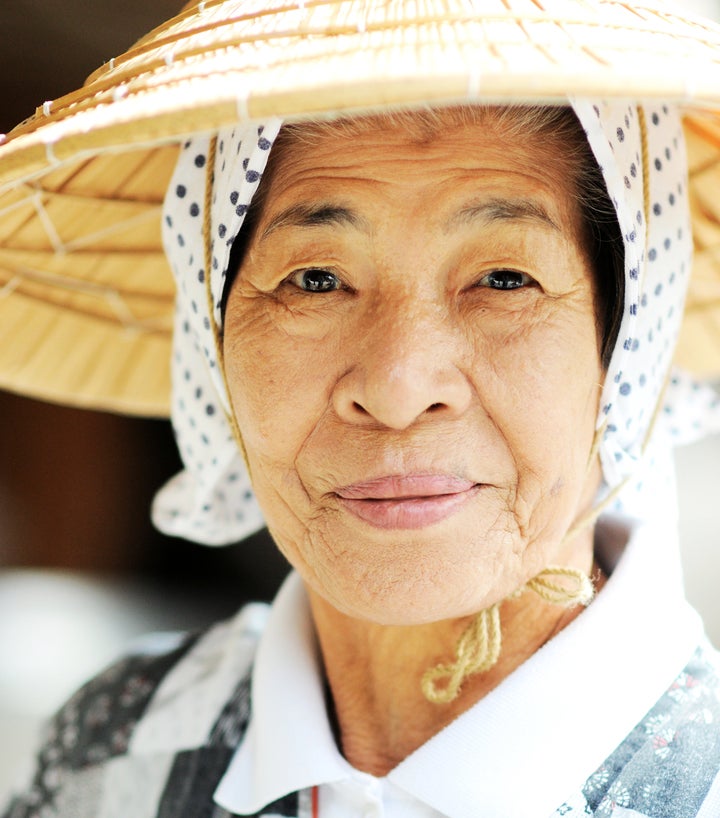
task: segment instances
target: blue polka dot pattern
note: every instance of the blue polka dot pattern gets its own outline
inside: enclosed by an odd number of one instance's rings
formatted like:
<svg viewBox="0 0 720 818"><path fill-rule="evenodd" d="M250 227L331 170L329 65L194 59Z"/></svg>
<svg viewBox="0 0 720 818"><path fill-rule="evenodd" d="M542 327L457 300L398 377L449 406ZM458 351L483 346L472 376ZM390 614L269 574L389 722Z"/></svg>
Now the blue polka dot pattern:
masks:
<svg viewBox="0 0 720 818"><path fill-rule="evenodd" d="M173 377L172 420L185 470L161 490L154 503L153 520L164 532L207 544L223 544L241 539L263 526L263 518L252 493L249 478L228 419L230 409L216 344L216 334L220 328L220 305L231 246L240 229L249 204L256 191L281 122L271 121L225 129L217 135L210 221L211 248L208 255L204 245L205 195L211 139L201 137L188 140L182 150L164 203L164 245L176 280L177 292L172 368ZM210 270L206 269L206 257L210 258Z"/></svg>
<svg viewBox="0 0 720 818"><path fill-rule="evenodd" d="M675 504L673 473L669 452L667 428L662 412L653 427L657 404L662 399L680 326L692 251L689 208L686 198L677 194L685 185L686 171L681 123L678 111L659 104L644 105L641 111L645 121L646 152L643 148L640 108L625 103L579 101L574 105L605 178L625 241L625 304L621 326L603 390L602 405L611 407L598 420L607 424L600 452L606 491L626 483L615 505L616 509L640 518L657 513L658 508L673 509Z"/></svg>
<svg viewBox="0 0 720 818"><path fill-rule="evenodd" d="M666 440L680 424L670 403L658 413L681 319L692 248L681 123L677 111L657 104L644 106L648 150L644 156L638 107L626 103L579 99L572 102L603 173L625 241L625 302L618 340L610 362L599 409L598 428L605 428L600 450L605 492L623 485L616 504L624 511L641 517L674 504L672 465L667 446L644 445L654 417L659 417L653 438ZM218 135L211 209L209 270L203 240L205 189L210 139L193 138L184 145L165 201L163 226L165 246L178 285L173 362L174 389L172 412L174 426L185 469L159 493L154 508L154 522L165 532L212 545L236 541L263 525L262 516L252 494L249 478L228 420L229 406L215 340L221 322L220 305L231 245L239 231L281 124L275 120L223 129ZM683 390L676 388L669 393L678 397Z"/></svg>

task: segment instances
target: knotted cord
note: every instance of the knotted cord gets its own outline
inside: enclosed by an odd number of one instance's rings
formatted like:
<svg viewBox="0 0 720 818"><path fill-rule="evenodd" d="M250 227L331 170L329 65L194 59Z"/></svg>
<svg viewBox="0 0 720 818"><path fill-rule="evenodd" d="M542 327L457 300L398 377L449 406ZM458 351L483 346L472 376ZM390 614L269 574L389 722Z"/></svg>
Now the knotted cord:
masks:
<svg viewBox="0 0 720 818"><path fill-rule="evenodd" d="M472 675L488 671L498 662L502 644L500 616L500 602L478 612L457 642L455 660L447 664L440 664L430 669L423 675L421 686L423 694L428 701L439 704L450 703L456 699L465 680ZM547 568L515 592L510 598L518 597L528 589L549 603L568 608L578 605L588 606L594 595L594 588L587 574L577 569L553 566ZM558 577L567 580L567 584L557 581Z"/></svg>

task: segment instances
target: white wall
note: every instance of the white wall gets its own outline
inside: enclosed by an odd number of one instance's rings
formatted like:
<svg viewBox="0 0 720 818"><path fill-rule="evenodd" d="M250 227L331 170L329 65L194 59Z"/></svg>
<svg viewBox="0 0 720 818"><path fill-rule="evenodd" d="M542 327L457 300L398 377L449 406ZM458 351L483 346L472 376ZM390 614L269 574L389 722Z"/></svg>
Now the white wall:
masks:
<svg viewBox="0 0 720 818"><path fill-rule="evenodd" d="M688 598L703 616L708 633L715 644L720 648L720 436L716 436L676 451L678 476L680 515L680 536L685 582Z"/></svg>

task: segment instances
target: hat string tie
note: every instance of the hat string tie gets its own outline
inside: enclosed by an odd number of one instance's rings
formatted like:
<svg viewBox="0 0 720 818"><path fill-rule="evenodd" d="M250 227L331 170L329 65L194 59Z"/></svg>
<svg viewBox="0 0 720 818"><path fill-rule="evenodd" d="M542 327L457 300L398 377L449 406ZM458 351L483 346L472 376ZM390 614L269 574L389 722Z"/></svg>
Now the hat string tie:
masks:
<svg viewBox="0 0 720 818"><path fill-rule="evenodd" d="M456 699L463 683L469 676L490 670L498 661L502 644L499 602L477 613L457 642L455 661L447 664L440 664L428 670L422 678L421 686L424 697L432 703L450 703ZM512 594L509 598L516 598L528 590L535 593L547 602L567 608L577 605L587 606L594 597L594 587L586 573L578 569L551 565Z"/></svg>

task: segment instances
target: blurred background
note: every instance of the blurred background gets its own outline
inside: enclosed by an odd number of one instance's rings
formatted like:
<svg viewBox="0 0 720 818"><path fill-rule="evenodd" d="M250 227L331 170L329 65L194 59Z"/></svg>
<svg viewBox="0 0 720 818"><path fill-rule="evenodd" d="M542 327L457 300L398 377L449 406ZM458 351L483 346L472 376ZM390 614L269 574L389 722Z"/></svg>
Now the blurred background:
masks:
<svg viewBox="0 0 720 818"><path fill-rule="evenodd" d="M55 406L0 392L0 801L15 776L16 760L29 755L39 725L76 686L123 651L134 639L147 632L197 628L233 613L246 599L270 599L287 569L264 533L227 549L211 549L160 536L149 524L149 508L154 491L180 468L169 424ZM42 0L0 0L0 132L8 130L44 102L77 88L86 75L178 9L179 0L65 0L58 5ZM712 639L720 646L720 515L717 510L720 481L720 438L678 451L683 552L688 595L704 616ZM720 19L720 0L683 0L682 7Z"/></svg>

